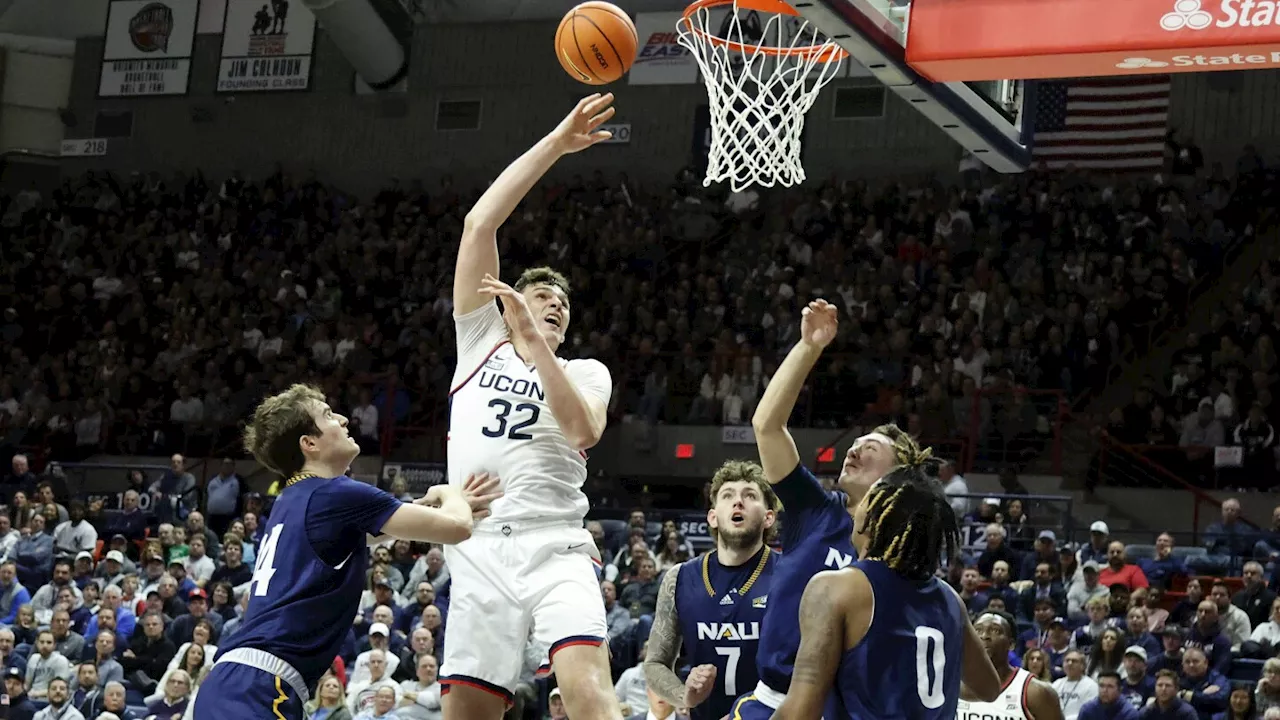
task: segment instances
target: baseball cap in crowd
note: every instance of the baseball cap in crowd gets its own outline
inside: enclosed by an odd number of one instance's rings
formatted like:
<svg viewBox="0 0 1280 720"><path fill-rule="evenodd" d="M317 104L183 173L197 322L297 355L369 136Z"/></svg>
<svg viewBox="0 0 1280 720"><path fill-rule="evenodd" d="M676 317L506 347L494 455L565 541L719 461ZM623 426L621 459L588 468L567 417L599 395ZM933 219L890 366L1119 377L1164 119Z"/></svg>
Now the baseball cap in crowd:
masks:
<svg viewBox="0 0 1280 720"><path fill-rule="evenodd" d="M116 534L112 536L110 542L113 544L118 541L123 542L127 542L127 537L122 534Z"/></svg>
<svg viewBox="0 0 1280 720"><path fill-rule="evenodd" d="M559 687L552 689L549 695L549 699L552 698L556 698L561 696L561 691Z"/></svg>
<svg viewBox="0 0 1280 720"><path fill-rule="evenodd" d="M987 497L983 502L988 505L998 506L1001 504L999 499L992 497Z"/></svg>
<svg viewBox="0 0 1280 720"><path fill-rule="evenodd" d="M379 622L378 623L374 623L370 626L369 635L379 634L385 636L389 636L389 630L386 624Z"/></svg>
<svg viewBox="0 0 1280 720"><path fill-rule="evenodd" d="M88 559L92 562L93 556L90 552L86 551L81 551L76 555L75 560L78 561L82 559Z"/></svg>
<svg viewBox="0 0 1280 720"><path fill-rule="evenodd" d="M106 555L105 559L108 561L113 561L119 563L124 563L124 555L120 551L116 550L110 550Z"/></svg>
<svg viewBox="0 0 1280 720"><path fill-rule="evenodd" d="M1096 521L1091 524L1090 529L1090 533L1100 533L1105 535L1109 535L1109 527L1105 521Z"/></svg>
<svg viewBox="0 0 1280 720"><path fill-rule="evenodd" d="M1146 662L1148 659L1147 651L1143 647L1136 645L1132 645L1125 650L1124 655L1134 655Z"/></svg>
<svg viewBox="0 0 1280 720"><path fill-rule="evenodd" d="M1042 530L1037 537L1038 540L1048 540L1052 542L1056 542L1056 537L1055 533L1051 530Z"/></svg>
<svg viewBox="0 0 1280 720"><path fill-rule="evenodd" d="M1100 564L1093 560L1089 560L1082 565L1082 571L1092 571L1096 573L1100 571Z"/></svg>
<svg viewBox="0 0 1280 720"><path fill-rule="evenodd" d="M183 557L179 556L176 556L168 562L168 566L176 565L180 565L184 566L185 565Z"/></svg>
<svg viewBox="0 0 1280 720"><path fill-rule="evenodd" d="M1074 554L1076 547L1071 542L1065 542L1059 545L1059 554L1066 555Z"/></svg>
<svg viewBox="0 0 1280 720"><path fill-rule="evenodd" d="M149 555L147 559L148 563L153 562L157 562L164 563L164 557L159 554L153 554Z"/></svg>
<svg viewBox="0 0 1280 720"><path fill-rule="evenodd" d="M390 588L392 587L388 581L385 577L381 577L374 581L374 587L380 586L384 586Z"/></svg>
<svg viewBox="0 0 1280 720"><path fill-rule="evenodd" d="M6 671L4 676L6 679L13 678L24 680L25 676L24 672L18 667L11 667Z"/></svg>
<svg viewBox="0 0 1280 720"><path fill-rule="evenodd" d="M193 600L198 598L207 600L208 596L205 590L199 588L195 588L190 592L188 596L189 600Z"/></svg>
<svg viewBox="0 0 1280 720"><path fill-rule="evenodd" d="M1166 625L1163 631L1160 633L1161 637L1171 637L1181 639L1183 634L1180 628L1174 625Z"/></svg>
<svg viewBox="0 0 1280 720"><path fill-rule="evenodd" d="M1060 626L1066 629L1067 625L1064 618L1060 616L1053 618L1048 624L1049 629L1055 626Z"/></svg>

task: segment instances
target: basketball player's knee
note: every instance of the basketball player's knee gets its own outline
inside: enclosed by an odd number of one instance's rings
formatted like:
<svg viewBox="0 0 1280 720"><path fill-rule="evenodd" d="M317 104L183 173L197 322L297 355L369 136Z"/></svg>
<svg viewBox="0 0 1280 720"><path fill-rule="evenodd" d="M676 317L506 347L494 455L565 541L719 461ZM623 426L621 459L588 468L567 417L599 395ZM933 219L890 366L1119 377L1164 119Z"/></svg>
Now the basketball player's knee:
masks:
<svg viewBox="0 0 1280 720"><path fill-rule="evenodd" d="M562 691L569 717L587 720L609 720L620 717L620 709L614 692L609 667L607 649L603 646L570 646L556 653L554 670L558 686Z"/></svg>

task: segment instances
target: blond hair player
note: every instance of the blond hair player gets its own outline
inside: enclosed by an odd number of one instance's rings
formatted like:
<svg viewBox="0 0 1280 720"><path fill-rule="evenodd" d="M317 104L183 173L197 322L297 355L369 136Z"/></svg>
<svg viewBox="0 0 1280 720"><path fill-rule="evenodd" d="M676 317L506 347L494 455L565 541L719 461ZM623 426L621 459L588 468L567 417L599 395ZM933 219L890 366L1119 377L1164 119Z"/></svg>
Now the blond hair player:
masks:
<svg viewBox="0 0 1280 720"><path fill-rule="evenodd" d="M521 674L525 643L548 648L546 671L555 671L569 717L597 719L621 718L609 671L606 615L595 572L600 561L590 534L582 527L589 503L581 488L587 476L585 451L597 443L605 427L612 382L608 369L596 360L563 360L555 356L570 322L569 286L564 276L548 268L527 269L512 286L500 281L496 233L531 188L559 158L609 138L599 126L613 116L612 94L585 97L552 132L505 169L467 215L453 282L458 361L452 385L448 459L449 483L459 485L480 468L501 479L505 496L491 505L492 516L476 525L472 539L444 549L453 582L441 680L445 720L496 720L504 713Z"/></svg>

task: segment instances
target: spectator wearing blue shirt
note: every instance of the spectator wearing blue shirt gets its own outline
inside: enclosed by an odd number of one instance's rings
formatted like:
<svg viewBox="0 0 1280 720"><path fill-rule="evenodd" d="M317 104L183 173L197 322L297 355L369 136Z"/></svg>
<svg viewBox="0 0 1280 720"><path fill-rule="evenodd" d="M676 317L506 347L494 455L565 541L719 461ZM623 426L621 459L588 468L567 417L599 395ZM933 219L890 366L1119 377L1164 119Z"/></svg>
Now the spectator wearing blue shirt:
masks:
<svg viewBox="0 0 1280 720"><path fill-rule="evenodd" d="M1180 697L1192 706L1201 720L1211 720L1214 715L1226 709L1231 684L1222 673L1210 667L1208 659L1204 651L1196 646L1185 649L1183 656L1183 667Z"/></svg>
<svg viewBox="0 0 1280 720"><path fill-rule="evenodd" d="M132 636L136 626L136 617L130 609L123 606L123 592L119 586L111 585L103 590L100 607L98 614L88 622L85 633L85 638L96 637L99 627L99 620L103 609L111 610L116 624L115 631L126 638Z"/></svg>
<svg viewBox="0 0 1280 720"><path fill-rule="evenodd" d="M1211 524L1205 531L1205 546L1209 552L1207 557L1190 557L1187 563L1190 568L1203 575L1223 575L1231 569L1236 558L1251 557L1259 535L1257 530L1239 518L1240 506L1238 499L1230 498L1223 502L1221 508L1222 520Z"/></svg>
<svg viewBox="0 0 1280 720"><path fill-rule="evenodd" d="M1139 714L1139 720L1200 720L1194 708L1179 696L1179 677L1173 670L1158 670L1155 680L1154 702L1146 706Z"/></svg>
<svg viewBox="0 0 1280 720"><path fill-rule="evenodd" d="M1230 691L1227 710L1213 716L1213 720L1251 720L1255 718L1261 719L1264 715L1256 710L1252 688L1246 683L1235 683Z"/></svg>
<svg viewBox="0 0 1280 720"><path fill-rule="evenodd" d="M1259 532L1257 541L1254 547L1254 557L1265 562L1272 562L1280 558L1280 505L1273 509L1271 526L1268 530Z"/></svg>
<svg viewBox="0 0 1280 720"><path fill-rule="evenodd" d="M1147 663L1149 655L1146 649L1140 646L1130 646L1125 651L1123 659L1119 690L1121 697L1137 711L1146 706L1148 699L1153 696L1155 684L1153 677L1147 674Z"/></svg>
<svg viewBox="0 0 1280 720"><path fill-rule="evenodd" d="M29 603L31 598L29 591L17 578L17 571L16 564L12 561L6 561L0 565L0 624L10 625L15 622L18 610L21 606Z"/></svg>
<svg viewBox="0 0 1280 720"><path fill-rule="evenodd" d="M1094 521L1090 527L1090 540L1088 544L1082 545L1077 554L1078 563L1082 565L1091 560L1097 562L1100 566L1104 566L1108 563L1109 527L1104 521Z"/></svg>
<svg viewBox="0 0 1280 720"><path fill-rule="evenodd" d="M117 534L124 536L128 541L138 541L145 538L147 526L147 516L140 508L140 495L132 489L125 492L122 501L122 508L119 512L108 518L102 536L113 536Z"/></svg>
<svg viewBox="0 0 1280 720"><path fill-rule="evenodd" d="M1157 585L1166 589L1172 586L1174 579L1179 576L1187 576L1191 574L1183 561L1173 555L1174 539L1170 533L1162 533L1155 539L1155 557L1141 559L1138 564L1151 585Z"/></svg>
<svg viewBox="0 0 1280 720"><path fill-rule="evenodd" d="M219 474L208 480L206 487L206 522L214 532L221 534L225 532L236 514L241 488L240 480L235 471L235 464L232 459L227 458L222 461Z"/></svg>
<svg viewBox="0 0 1280 720"><path fill-rule="evenodd" d="M1098 686L1098 697L1085 703L1080 709L1077 716L1078 720L1137 720L1138 712L1131 704L1121 697L1120 686L1121 679L1117 673L1112 671L1104 671L1099 673L1095 679Z"/></svg>
<svg viewBox="0 0 1280 720"><path fill-rule="evenodd" d="M54 556L54 541L52 535L45 532L45 518L38 514L31 517L28 525L21 529L22 536L14 546L11 557L15 561L18 576L25 586L38 588L47 583L51 576Z"/></svg>
<svg viewBox="0 0 1280 720"><path fill-rule="evenodd" d="M1126 618L1127 645L1140 647L1146 651L1147 657L1162 652L1161 640L1148 631L1148 619L1146 609L1142 607L1131 607Z"/></svg>
<svg viewBox="0 0 1280 720"><path fill-rule="evenodd" d="M1216 673L1224 674L1229 671L1231 659L1231 642L1222 630L1217 606L1211 599L1204 599L1198 606L1196 620L1191 627L1184 645L1187 649L1194 648L1200 649L1207 657L1209 664Z"/></svg>

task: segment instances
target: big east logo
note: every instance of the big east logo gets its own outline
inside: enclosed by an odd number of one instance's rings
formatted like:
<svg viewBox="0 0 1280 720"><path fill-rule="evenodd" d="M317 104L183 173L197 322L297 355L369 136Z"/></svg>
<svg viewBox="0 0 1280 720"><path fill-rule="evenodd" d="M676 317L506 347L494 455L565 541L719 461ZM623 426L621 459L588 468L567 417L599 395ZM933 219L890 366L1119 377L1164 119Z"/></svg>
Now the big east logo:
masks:
<svg viewBox="0 0 1280 720"><path fill-rule="evenodd" d="M129 33L133 45L142 52L166 52L174 22L172 9L162 3L151 3L144 6L129 22Z"/></svg>

